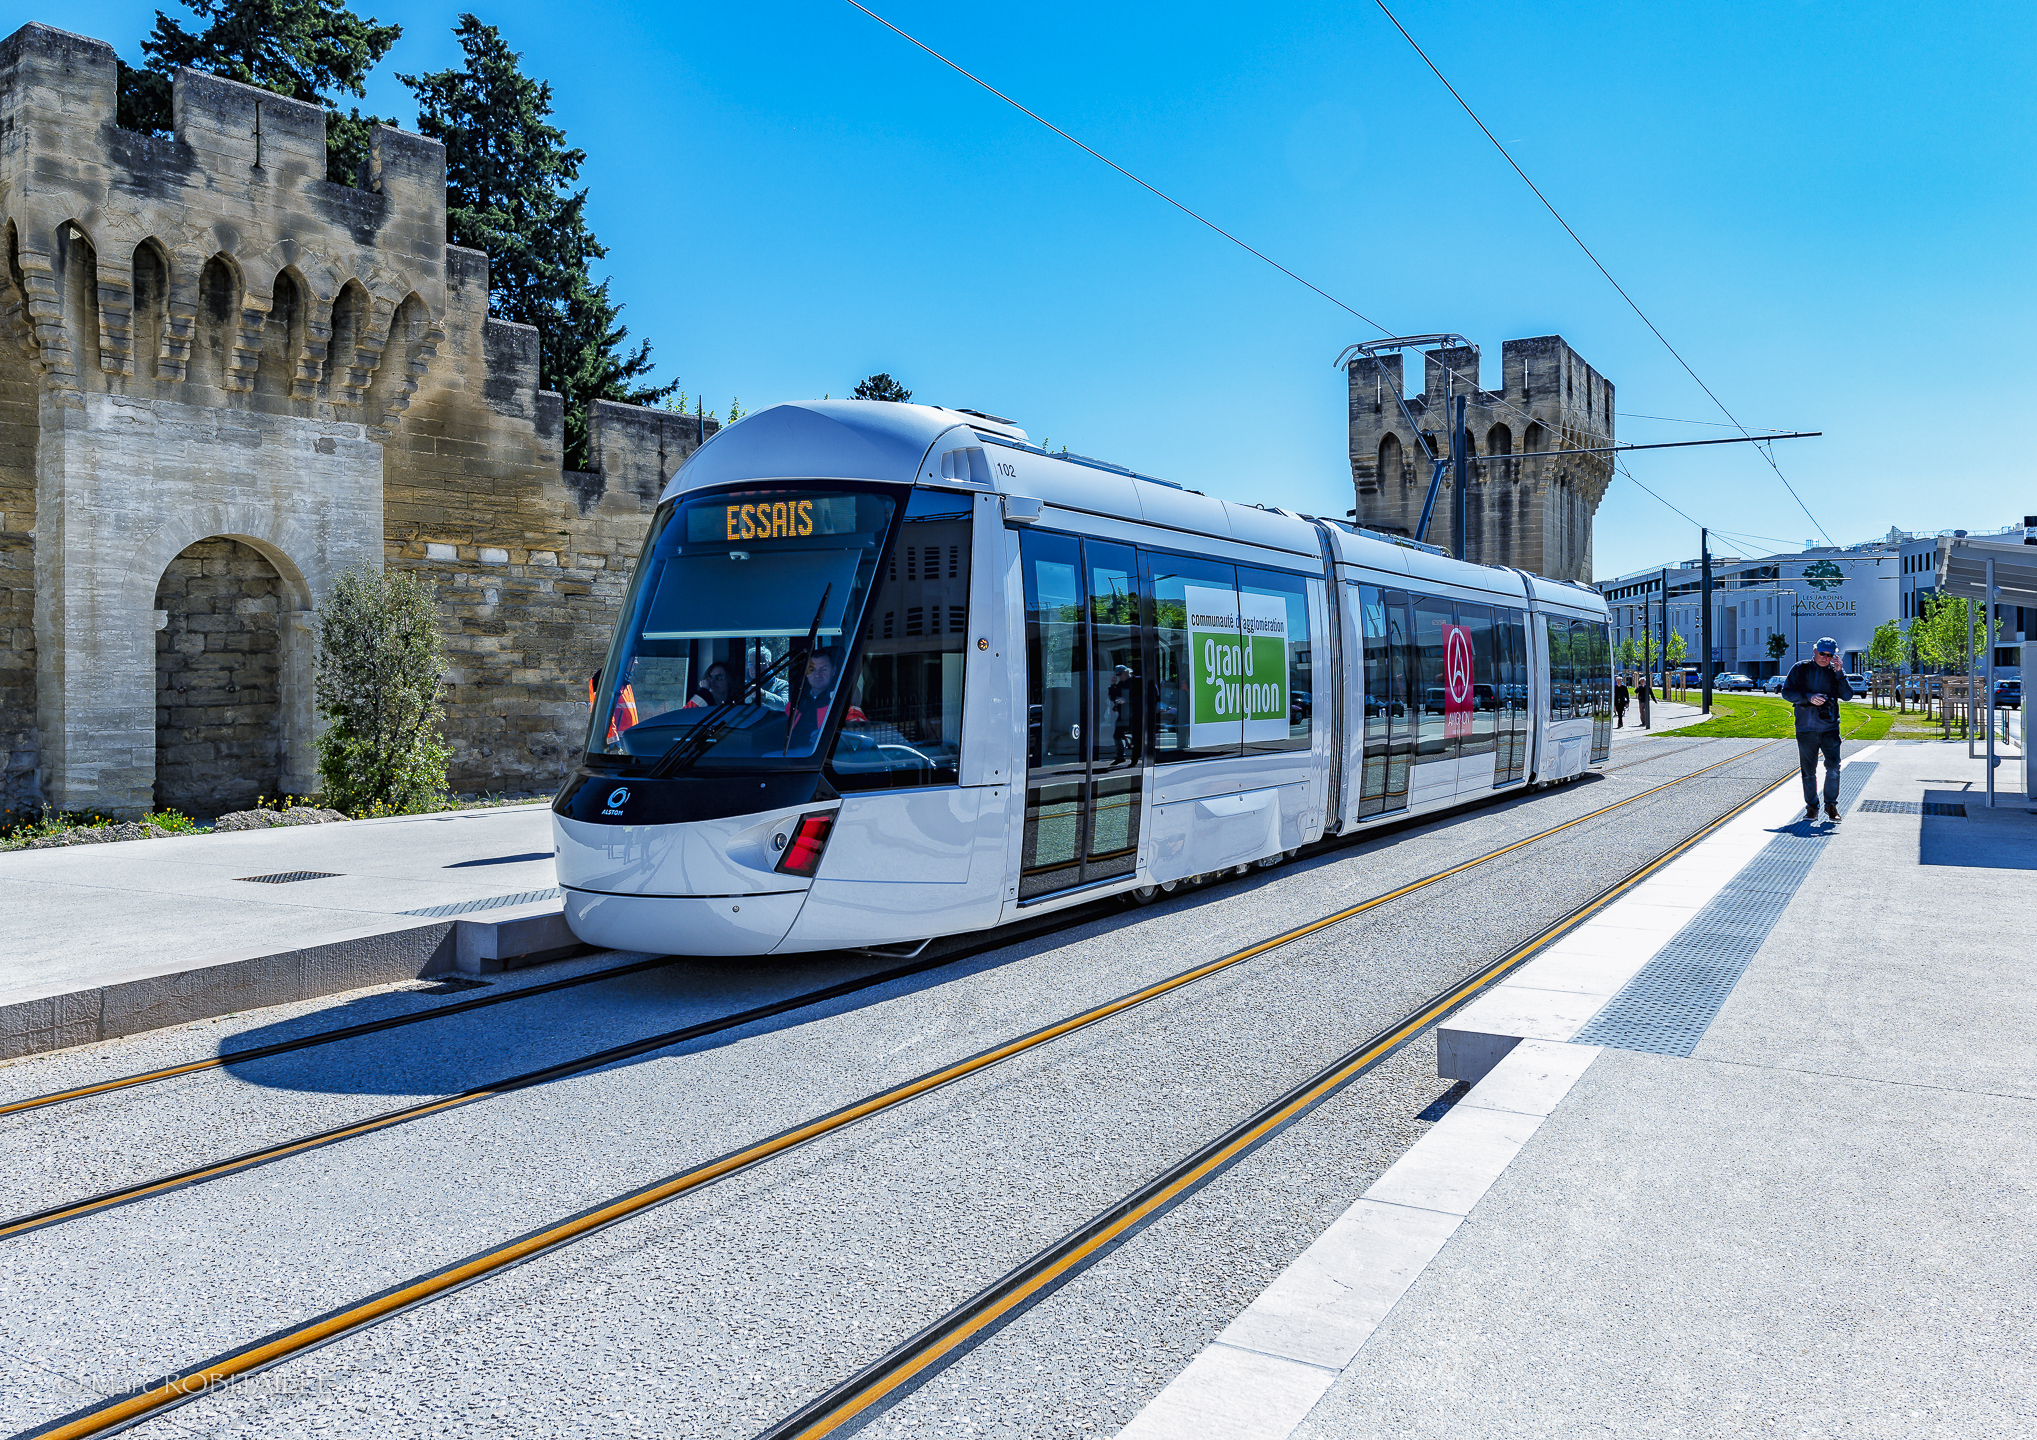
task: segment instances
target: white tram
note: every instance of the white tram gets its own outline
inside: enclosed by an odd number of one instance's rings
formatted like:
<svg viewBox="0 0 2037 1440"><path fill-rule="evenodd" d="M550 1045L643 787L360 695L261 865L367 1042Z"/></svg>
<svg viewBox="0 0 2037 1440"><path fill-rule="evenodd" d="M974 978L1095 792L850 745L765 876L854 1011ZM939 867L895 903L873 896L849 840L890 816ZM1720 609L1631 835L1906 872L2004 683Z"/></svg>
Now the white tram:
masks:
<svg viewBox="0 0 2037 1440"><path fill-rule="evenodd" d="M558 870L571 929L589 944L658 953L753 954L912 944L1123 891L1145 900L1188 880L1278 859L1315 840L1579 775L1609 753L1611 673L1604 601L1585 587L1470 563L1287 511L1222 501L1106 463L1040 450L1019 429L985 416L910 404L833 401L774 406L718 433L684 464L664 490L600 675L584 758L554 804Z"/></svg>

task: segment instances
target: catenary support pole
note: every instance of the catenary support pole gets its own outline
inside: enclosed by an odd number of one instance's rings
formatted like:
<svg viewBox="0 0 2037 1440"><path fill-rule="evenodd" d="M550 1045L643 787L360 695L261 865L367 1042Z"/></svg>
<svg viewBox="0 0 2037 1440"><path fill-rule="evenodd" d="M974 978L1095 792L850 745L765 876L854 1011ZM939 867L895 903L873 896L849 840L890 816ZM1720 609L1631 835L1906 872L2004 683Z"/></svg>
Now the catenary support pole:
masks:
<svg viewBox="0 0 2037 1440"><path fill-rule="evenodd" d="M1708 543L1708 530L1701 528L1701 576L1700 657L1702 713L1709 715L1712 707L1712 574Z"/></svg>
<svg viewBox="0 0 2037 1440"><path fill-rule="evenodd" d="M1453 478L1452 554L1460 560L1469 559L1466 554L1468 479L1467 437L1465 431L1465 413L1467 396L1460 394L1455 398L1451 450Z"/></svg>
<svg viewBox="0 0 2037 1440"><path fill-rule="evenodd" d="M1993 634L1997 594L1994 559L1990 557L1985 560L1986 598L1983 611L1986 642L1985 686L1987 725L1987 808L1995 808L1996 726L1994 656Z"/></svg>
<svg viewBox="0 0 2037 1440"><path fill-rule="evenodd" d="M1658 666L1661 677L1660 699L1666 701L1668 690L1668 669L1669 597L1667 585L1667 567L1660 572L1659 592L1661 604L1659 631Z"/></svg>

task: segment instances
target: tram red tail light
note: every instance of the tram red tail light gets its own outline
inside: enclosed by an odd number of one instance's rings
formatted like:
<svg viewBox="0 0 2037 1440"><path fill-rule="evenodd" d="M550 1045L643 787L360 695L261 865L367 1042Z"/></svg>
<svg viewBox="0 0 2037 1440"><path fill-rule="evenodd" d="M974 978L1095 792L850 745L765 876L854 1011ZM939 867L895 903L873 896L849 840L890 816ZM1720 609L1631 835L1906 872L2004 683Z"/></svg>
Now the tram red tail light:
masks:
<svg viewBox="0 0 2037 1440"><path fill-rule="evenodd" d="M805 815L800 818L776 868L779 872L810 878L817 872L835 817L835 812L829 811Z"/></svg>

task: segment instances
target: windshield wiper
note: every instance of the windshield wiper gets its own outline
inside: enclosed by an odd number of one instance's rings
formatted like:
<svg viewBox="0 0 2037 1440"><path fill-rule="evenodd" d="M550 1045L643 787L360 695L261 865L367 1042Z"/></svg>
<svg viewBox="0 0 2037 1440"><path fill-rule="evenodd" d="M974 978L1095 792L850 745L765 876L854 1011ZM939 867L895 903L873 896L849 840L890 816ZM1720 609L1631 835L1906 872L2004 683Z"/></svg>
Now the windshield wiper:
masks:
<svg viewBox="0 0 2037 1440"><path fill-rule="evenodd" d="M736 695L709 708L687 734L676 741L647 772L650 778L664 778L696 761L702 753L729 730L720 722L753 692L761 702L764 684L803 653L810 653L832 585L831 581L824 590L809 633L806 652L791 650L760 671Z"/></svg>

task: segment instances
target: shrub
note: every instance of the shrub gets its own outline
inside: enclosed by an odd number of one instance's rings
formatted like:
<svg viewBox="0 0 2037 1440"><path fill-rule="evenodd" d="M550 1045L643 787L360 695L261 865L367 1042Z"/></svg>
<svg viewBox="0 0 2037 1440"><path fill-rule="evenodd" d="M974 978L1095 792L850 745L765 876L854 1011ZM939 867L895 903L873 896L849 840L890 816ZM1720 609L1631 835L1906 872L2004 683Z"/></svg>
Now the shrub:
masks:
<svg viewBox="0 0 2037 1440"><path fill-rule="evenodd" d="M451 752L442 735L442 645L432 594L412 572L363 569L343 573L318 615L316 705L328 725L317 741L324 804L350 814L402 812L443 806L447 797L446 766Z"/></svg>

